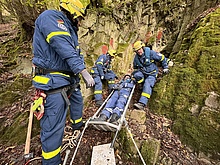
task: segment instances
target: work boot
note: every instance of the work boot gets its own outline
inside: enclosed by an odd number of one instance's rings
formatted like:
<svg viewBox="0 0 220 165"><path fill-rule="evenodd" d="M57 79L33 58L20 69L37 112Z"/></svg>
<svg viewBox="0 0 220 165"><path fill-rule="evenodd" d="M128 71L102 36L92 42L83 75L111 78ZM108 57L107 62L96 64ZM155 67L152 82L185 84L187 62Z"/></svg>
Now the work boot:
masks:
<svg viewBox="0 0 220 165"><path fill-rule="evenodd" d="M117 115L119 114L113 113L109 122L112 123L117 121L120 117Z"/></svg>
<svg viewBox="0 0 220 165"><path fill-rule="evenodd" d="M141 110L143 110L145 106L143 103L135 103L134 106L135 107Z"/></svg>
<svg viewBox="0 0 220 165"><path fill-rule="evenodd" d="M108 117L106 115L102 114L97 118L91 120L94 121L107 121Z"/></svg>
<svg viewBox="0 0 220 165"><path fill-rule="evenodd" d="M103 103L103 101L102 100L98 100L97 102L96 100L96 107L100 107Z"/></svg>

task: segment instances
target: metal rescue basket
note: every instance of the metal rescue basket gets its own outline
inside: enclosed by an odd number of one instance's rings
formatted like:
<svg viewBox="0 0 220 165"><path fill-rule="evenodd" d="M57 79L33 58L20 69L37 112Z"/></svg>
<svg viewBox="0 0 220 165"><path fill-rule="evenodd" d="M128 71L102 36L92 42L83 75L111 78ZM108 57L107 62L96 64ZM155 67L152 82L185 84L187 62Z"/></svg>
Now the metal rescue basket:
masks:
<svg viewBox="0 0 220 165"><path fill-rule="evenodd" d="M77 145L72 158L70 165L72 165L76 155L82 139L84 133L86 129L89 125L92 125L95 129L103 131L106 131L115 132L114 138L113 139L111 143L104 144L95 146L93 146L93 150L92 154L91 165L114 165L116 164L115 160L114 149L114 144L119 131L120 131L123 125L125 126L131 138L144 165L146 165L146 164L134 140L125 118L127 109L128 109L130 102L134 92L135 86L136 85L134 85L131 91L123 112L120 118L117 122L113 123L109 123L108 121L96 121L92 119L98 118L99 114L113 94L114 90L112 91L102 104L94 115L88 119L83 130L82 131L79 136ZM62 164L65 165L65 164L66 163Z"/></svg>

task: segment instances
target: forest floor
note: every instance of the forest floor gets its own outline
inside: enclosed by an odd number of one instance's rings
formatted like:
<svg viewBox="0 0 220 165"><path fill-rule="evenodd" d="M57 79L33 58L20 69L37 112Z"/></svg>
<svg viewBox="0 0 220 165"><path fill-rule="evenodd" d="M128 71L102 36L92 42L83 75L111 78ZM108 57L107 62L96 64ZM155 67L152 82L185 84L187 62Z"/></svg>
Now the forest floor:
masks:
<svg viewBox="0 0 220 165"><path fill-rule="evenodd" d="M172 121L168 119L163 116L159 116L154 114L146 107L145 109L147 120L145 124L147 129L144 132L140 133L139 129L135 125L131 123L129 118L127 119L129 127L132 133L136 139L143 139L147 137L152 137L158 139L160 142L159 160L156 164L160 165L165 164L168 162L171 162L167 164L186 165L195 165L199 164L203 165L205 163L198 160L196 156L191 150L181 143L177 135L171 132ZM24 157L24 153L25 143L18 145L19 144L8 145L4 144L0 144L0 165L17 165L28 164L37 165L41 164L41 153L40 132L39 130L39 134L31 139L31 143L30 152L33 153L34 159L32 159L28 162ZM95 146L112 142L112 137L114 137L114 133L110 132L105 132L96 130L92 127L88 127L85 132L82 139L81 143L75 158L73 164L81 165L85 165L90 164L91 157L92 153L92 147ZM6 118L4 124L5 128L10 127L10 123L12 123L14 118L17 114L17 112L24 113L29 109L31 100L31 96L33 95L34 91L33 87L31 87L23 98L18 100L11 105L9 105L0 110L0 119ZM132 158L128 158L129 153L122 148L118 147L115 151L116 163L123 165L137 165L137 163L133 162ZM93 99L84 109L83 119L87 119L92 116L99 109L95 105ZM8 71L1 74L0 79L1 84L5 85L10 84L13 80L13 74ZM133 96L132 101L133 102L137 101L141 90L137 88ZM0 32L5 31L6 28L9 28L8 31L11 31L10 26L4 24L4 26L0 26ZM71 150L69 157L68 162L69 163L74 152L75 146ZM2 65L7 62L2 59L0 63ZM21 75L26 78L30 77L30 82L31 80L30 75ZM129 111L133 111L133 105L130 105ZM65 150L61 155L64 160L65 155ZM2 37L0 42L4 42L5 38ZM66 126L71 124L67 121ZM65 132L65 137L69 133ZM34 122L38 122L35 118ZM105 97L107 97L106 92L105 93ZM168 125L165 128L164 125ZM119 143L117 140L116 138L116 142ZM138 154L136 157L138 158Z"/></svg>

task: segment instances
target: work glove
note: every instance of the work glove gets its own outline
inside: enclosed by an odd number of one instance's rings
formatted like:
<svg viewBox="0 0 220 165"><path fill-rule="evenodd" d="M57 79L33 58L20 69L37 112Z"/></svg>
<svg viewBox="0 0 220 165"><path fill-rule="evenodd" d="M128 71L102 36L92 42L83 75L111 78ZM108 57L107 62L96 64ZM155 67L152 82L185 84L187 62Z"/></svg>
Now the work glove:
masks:
<svg viewBox="0 0 220 165"><path fill-rule="evenodd" d="M81 73L82 76L84 81L86 84L86 88L90 88L95 85L94 79L92 77L85 68Z"/></svg>
<svg viewBox="0 0 220 165"><path fill-rule="evenodd" d="M105 79L104 78L104 76L101 76L101 80Z"/></svg>
<svg viewBox="0 0 220 165"><path fill-rule="evenodd" d="M106 68L104 68L103 71L105 73L109 70Z"/></svg>
<svg viewBox="0 0 220 165"><path fill-rule="evenodd" d="M168 74L169 73L169 69L163 69L163 73Z"/></svg>

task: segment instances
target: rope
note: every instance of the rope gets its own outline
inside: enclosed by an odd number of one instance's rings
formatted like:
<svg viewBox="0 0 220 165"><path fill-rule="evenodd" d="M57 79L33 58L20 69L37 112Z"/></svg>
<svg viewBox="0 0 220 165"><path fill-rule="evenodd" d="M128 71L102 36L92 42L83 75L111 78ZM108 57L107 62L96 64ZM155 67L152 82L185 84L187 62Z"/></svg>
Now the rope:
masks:
<svg viewBox="0 0 220 165"><path fill-rule="evenodd" d="M37 157L32 159L31 159L27 161L24 165L27 165L31 162L35 160L41 159L41 157Z"/></svg>
<svg viewBox="0 0 220 165"><path fill-rule="evenodd" d="M79 136L79 141L78 142L75 150L71 161L70 164L71 165L72 165L72 164L74 160L79 147L81 141L84 133L87 127L88 127L88 122L89 124L90 118L85 124L85 126L83 130Z"/></svg>
<svg viewBox="0 0 220 165"><path fill-rule="evenodd" d="M144 165L146 165L145 160L144 160L142 155L141 154L141 153L138 148L136 143L130 130L128 126L127 120L126 122L125 120L126 126L126 128L132 140L133 144L134 144L136 149L143 164Z"/></svg>
<svg viewBox="0 0 220 165"><path fill-rule="evenodd" d="M65 143L61 149L60 153L61 153L67 149L68 147L71 148L71 149L75 147L77 143L77 139L79 138L80 134L80 130L75 130L72 135L72 131L67 131L67 129L71 129L69 130L73 129L69 126L66 126L64 132L66 134L68 134L64 136L63 141Z"/></svg>

